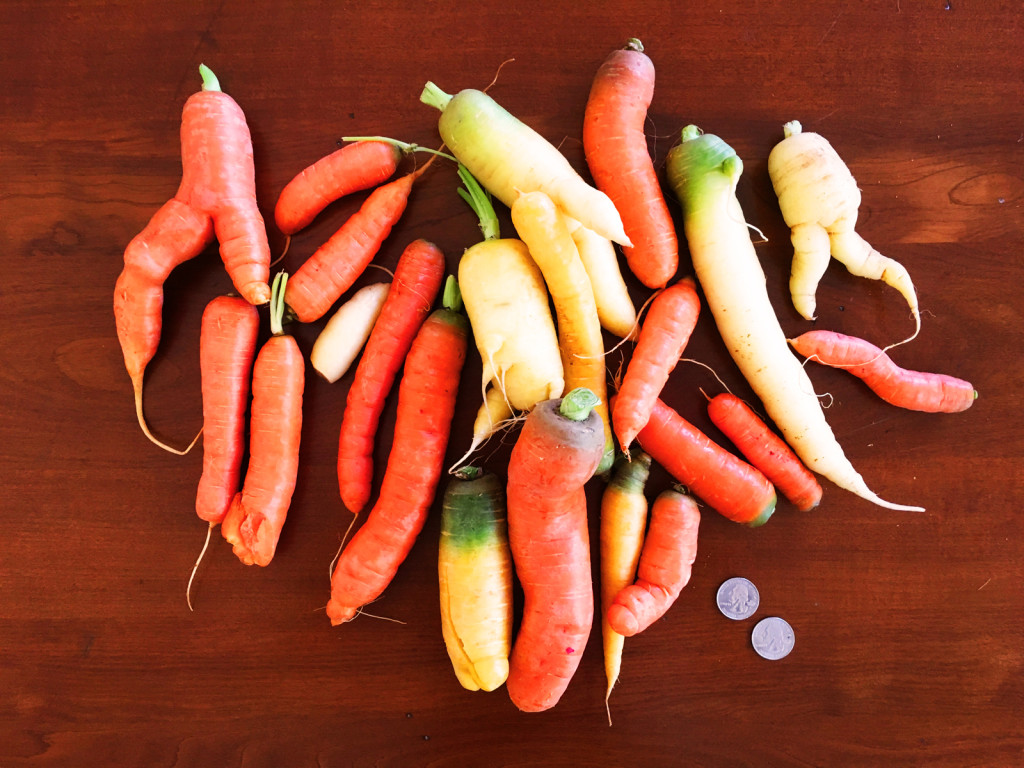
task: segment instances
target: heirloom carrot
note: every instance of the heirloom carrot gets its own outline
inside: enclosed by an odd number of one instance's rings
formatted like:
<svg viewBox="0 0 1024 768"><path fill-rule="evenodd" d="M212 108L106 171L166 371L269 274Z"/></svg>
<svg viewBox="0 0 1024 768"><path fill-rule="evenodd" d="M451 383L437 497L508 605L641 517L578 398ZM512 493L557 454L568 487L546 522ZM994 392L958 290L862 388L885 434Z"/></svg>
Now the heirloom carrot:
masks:
<svg viewBox="0 0 1024 768"><path fill-rule="evenodd" d="M444 308L435 311L423 322L409 350L399 391L393 442L379 497L364 522L340 554L333 572L327 614L333 626L352 619L364 605L380 596L391 582L423 527L442 471L469 334L468 322L458 309L461 303L455 278L449 278L445 291Z"/></svg>
<svg viewBox="0 0 1024 768"><path fill-rule="evenodd" d="M337 468L340 496L347 509L354 514L361 512L371 496L374 440L385 401L418 331L429 314L443 279L445 264L444 255L433 243L420 239L409 244L400 257L386 298L367 341L348 393L340 429Z"/></svg>
<svg viewBox="0 0 1024 768"><path fill-rule="evenodd" d="M582 138L587 163L597 187L609 196L621 216L625 232L634 245L622 248L628 267L647 288L662 288L672 279L678 267L678 241L674 224L663 195L648 148L644 127L654 91L655 68L639 40L633 38L621 49L612 52L600 66L593 81L584 116Z"/></svg>
<svg viewBox="0 0 1024 768"><path fill-rule="evenodd" d="M274 279L271 306L271 337L260 349L253 368L249 461L242 490L236 494L221 526L222 536L233 546L233 551L244 564L266 566L271 562L288 512L297 478L301 433L305 362L294 337L284 333L282 323L287 275L280 272Z"/></svg>
<svg viewBox="0 0 1024 768"><path fill-rule="evenodd" d="M515 568L524 593L522 620L514 642L506 686L513 704L522 711L534 712L548 709L558 702L576 671L592 627L594 611L585 484L594 474L604 455L604 434L600 417L592 409L598 398L584 388L572 390L563 399L539 402L525 420L509 459L507 493L509 540Z"/></svg>
<svg viewBox="0 0 1024 768"><path fill-rule="evenodd" d="M709 400L708 414L714 424L740 451L744 456L772 482L781 493L801 511L807 511L817 506L822 496L822 489L818 481L783 440L777 436L753 410L737 397L729 393L722 393Z"/></svg>
<svg viewBox="0 0 1024 768"><path fill-rule="evenodd" d="M970 382L944 374L908 370L897 365L884 351L863 339L829 331L809 331L789 342L801 356L832 367L843 368L864 381L873 392L887 402L895 406L918 411L951 413L967 410L979 396Z"/></svg>

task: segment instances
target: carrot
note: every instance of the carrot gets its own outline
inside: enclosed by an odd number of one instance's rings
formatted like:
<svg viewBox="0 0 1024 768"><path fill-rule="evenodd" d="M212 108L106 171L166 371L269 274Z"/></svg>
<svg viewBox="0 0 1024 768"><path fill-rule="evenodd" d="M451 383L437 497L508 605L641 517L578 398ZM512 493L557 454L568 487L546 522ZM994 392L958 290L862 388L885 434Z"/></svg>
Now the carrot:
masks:
<svg viewBox="0 0 1024 768"><path fill-rule="evenodd" d="M273 283L271 309L271 337L259 351L253 369L249 462L242 490L236 494L221 526L222 535L232 545L234 554L246 565L268 566L274 555L296 484L302 423L302 407L304 384L304 359L294 337L283 333L282 322L287 275L279 272Z"/></svg>
<svg viewBox="0 0 1024 768"><path fill-rule="evenodd" d="M979 395L970 382L944 374L910 370L900 367L882 350L863 339L830 331L809 331L789 342L800 355L829 366L843 368L864 381L872 391L888 403L899 407L918 411L951 413L965 410L973 404Z"/></svg>
<svg viewBox="0 0 1024 768"><path fill-rule="evenodd" d="M210 301L203 313L200 336L200 366L204 421L203 432L203 467L196 498L196 511L199 518L215 526L223 520L240 486L242 461L245 448L245 418L250 392L250 383L259 327L259 313L255 307L241 297L221 296Z"/></svg>
<svg viewBox="0 0 1024 768"><path fill-rule="evenodd" d="M592 408L598 399L591 391L581 388L570 391L563 399L540 402L526 417L509 460L507 490L509 542L524 598L521 623L514 642L506 686L513 703L522 711L536 712L548 709L558 702L576 671L591 630L594 611L585 484L594 474L604 455L604 433L600 417Z"/></svg>
<svg viewBox="0 0 1024 768"><path fill-rule="evenodd" d="M629 459L622 455L617 459L613 474L602 496L600 519L600 587L604 662L607 684L605 699L607 703L620 672L624 637L613 629L607 619L607 612L616 596L634 580L646 530L648 506L643 490L650 472L651 457L641 451L636 451Z"/></svg>
<svg viewBox="0 0 1024 768"><path fill-rule="evenodd" d="M652 458L695 495L728 519L754 527L762 525L773 515L777 500L775 488L761 472L715 443L663 401L657 399L649 421L637 436L638 443ZM617 399L613 399L613 411L617 406Z"/></svg>
<svg viewBox="0 0 1024 768"><path fill-rule="evenodd" d="M672 489L664 491L655 499L651 511L651 521L639 561L637 582L623 589L615 598L607 613L607 621L614 631L628 637L643 631L656 621L665 615L689 581L697 551L697 538L700 515L698 507L693 498L681 491Z"/></svg>
<svg viewBox="0 0 1024 768"><path fill-rule="evenodd" d="M599 67L592 84L584 115L582 138L586 160L597 187L611 198L621 216L625 231L633 245L622 249L631 272L648 288L664 287L678 270L678 238L648 148L644 128L654 91L655 68L639 40L633 38L621 49L612 52Z"/></svg>
<svg viewBox="0 0 1024 768"><path fill-rule="evenodd" d="M265 224L258 208L255 190L255 176L251 138L244 113L234 99L222 92L216 76L202 64L203 89L187 100L183 110L181 136L183 175L177 197L197 211L211 217L225 267L239 293L252 304L266 304L270 298L269 273L270 253Z"/></svg>
<svg viewBox="0 0 1024 768"><path fill-rule="evenodd" d="M663 390L695 327L701 309L694 279L688 277L657 293L651 303L646 318L642 323L637 342L617 393L618 406L612 415L613 427L621 448L628 455L630 445L638 433L647 423L655 402Z"/></svg>
<svg viewBox="0 0 1024 768"><path fill-rule="evenodd" d="M340 496L347 509L354 514L361 512L371 496L374 438L387 396L419 329L429 314L443 279L445 264L444 254L433 243L420 239L409 244L400 257L386 298L365 346L348 393L340 430L337 468Z"/></svg>
<svg viewBox="0 0 1024 768"><path fill-rule="evenodd" d="M714 424L740 451L746 458L770 480L783 495L801 511L809 511L819 504L823 491L817 480L785 442L775 434L759 416L739 398L729 393L721 393L708 401L708 414Z"/></svg>
<svg viewBox="0 0 1024 768"><path fill-rule="evenodd" d="M424 524L442 472L469 335L468 321L460 311L457 283L450 276L445 292L444 308L435 311L423 322L409 350L399 391L393 442L379 497L364 523L339 555L332 577L327 613L333 626L351 620L362 606L380 596L392 580L411 549Z"/></svg>
<svg viewBox="0 0 1024 768"><path fill-rule="evenodd" d="M298 173L281 191L275 209L275 223L284 234L291 235L310 224L329 204L349 194L375 187L390 178L395 172L404 152L396 144L380 141L357 141L345 145L318 160Z"/></svg>
<svg viewBox="0 0 1024 768"><path fill-rule="evenodd" d="M187 452L168 446L153 435L148 426L143 412L143 387L145 370L158 349L162 328L163 286L171 271L180 264L200 254L214 238L212 221L177 199L171 199L154 214L143 230L130 241L124 253L124 267L115 284L113 304L116 328L126 367L133 387L136 413L139 425L147 438L166 450L179 454Z"/></svg>

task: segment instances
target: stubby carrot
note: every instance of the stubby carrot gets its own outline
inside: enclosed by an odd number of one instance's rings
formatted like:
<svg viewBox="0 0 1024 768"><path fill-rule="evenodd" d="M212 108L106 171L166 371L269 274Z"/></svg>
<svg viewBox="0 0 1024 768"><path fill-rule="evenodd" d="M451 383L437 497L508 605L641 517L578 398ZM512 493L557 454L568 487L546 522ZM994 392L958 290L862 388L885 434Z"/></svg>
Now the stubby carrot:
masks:
<svg viewBox="0 0 1024 768"><path fill-rule="evenodd" d="M872 391L888 403L899 407L917 411L950 413L964 411L973 404L978 395L971 382L944 374L910 370L900 367L881 349L863 339L830 331L809 331L789 342L800 355L828 366L842 368L864 381Z"/></svg>
<svg viewBox="0 0 1024 768"><path fill-rule="evenodd" d="M606 193L616 206L632 246L622 248L627 264L640 281L649 288L661 288L672 279L678 268L678 238L650 155L644 130L654 92L655 68L639 40L633 38L621 49L612 52L600 66L594 78L585 111L582 138L587 163L598 189Z"/></svg>
<svg viewBox="0 0 1024 768"><path fill-rule="evenodd" d="M741 453L775 485L778 491L801 511L807 511L819 505L823 491L818 481L783 440L775 434L759 416L739 398L729 393L721 393L708 401L708 414L715 426L739 449Z"/></svg>
<svg viewBox="0 0 1024 768"><path fill-rule="evenodd" d="M297 479L302 422L302 408L304 384L304 360L295 338L283 332L282 322L287 274L279 273L275 278L272 290L271 325L272 336L260 349L253 368L249 461L242 490L236 494L221 526L222 535L232 545L234 554L246 565L268 566L274 556L290 505Z"/></svg>
<svg viewBox="0 0 1024 768"><path fill-rule="evenodd" d="M652 505L650 525L639 561L637 582L623 589L615 598L607 613L607 620L612 629L624 636L632 636L647 629L650 625L665 615L689 581L696 556L700 512L693 498L679 490L672 489L661 492Z"/></svg>
<svg viewBox="0 0 1024 768"><path fill-rule="evenodd" d="M652 458L695 495L728 519L754 527L764 524L774 512L777 500L775 488L761 472L714 442L659 398L647 424L637 437L639 444ZM613 399L613 411L617 402Z"/></svg>
<svg viewBox="0 0 1024 768"><path fill-rule="evenodd" d="M468 321L460 311L457 285L451 277L445 291L445 306L431 314L420 328L409 350L399 391L393 442L379 497L364 522L340 554L333 572L327 614L333 626L352 619L364 605L380 596L390 583L422 530L442 472L469 335Z"/></svg>
<svg viewBox="0 0 1024 768"><path fill-rule="evenodd" d="M354 514L361 512L371 496L374 440L385 401L417 333L430 312L443 280L445 265L444 255L436 245L420 238L409 244L401 255L387 296L368 339L348 393L340 430L337 468L340 496L347 509Z"/></svg>
<svg viewBox="0 0 1024 768"><path fill-rule="evenodd" d="M513 704L522 711L534 712L548 709L558 703L577 669L593 623L594 605L584 484L592 477L604 455L604 432L601 419L592 408L598 398L587 389L574 389L561 399L539 402L526 418L509 459L507 493L509 540L515 568L524 593L522 620L514 642L506 686Z"/></svg>
<svg viewBox="0 0 1024 768"><path fill-rule="evenodd" d="M641 326L637 342L621 382L616 399L617 406L612 415L612 423L620 446L628 456L630 444L649 419L656 400L660 396L696 325L700 309L700 302L693 278L687 277L656 294L651 303L646 317Z"/></svg>

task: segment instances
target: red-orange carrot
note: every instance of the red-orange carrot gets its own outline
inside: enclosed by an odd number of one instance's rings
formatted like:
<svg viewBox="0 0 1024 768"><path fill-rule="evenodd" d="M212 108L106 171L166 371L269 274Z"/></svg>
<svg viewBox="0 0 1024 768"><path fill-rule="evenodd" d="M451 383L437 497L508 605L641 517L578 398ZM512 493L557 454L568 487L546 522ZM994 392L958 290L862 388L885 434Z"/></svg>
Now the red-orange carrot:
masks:
<svg viewBox="0 0 1024 768"><path fill-rule="evenodd" d="M774 512L777 500L775 488L760 471L718 445L664 402L658 399L648 422L637 438L641 447L692 493L728 519L754 527L764 524ZM617 406L613 398L612 409Z"/></svg>
<svg viewBox="0 0 1024 768"><path fill-rule="evenodd" d="M281 272L274 280L271 313L271 338L261 347L253 368L249 461L242 490L236 494L221 526L222 535L232 546L234 552L244 564L266 566L271 562L288 512L297 478L301 432L305 361L295 339L283 332L281 322L284 312L283 295L288 276Z"/></svg>
<svg viewBox="0 0 1024 768"><path fill-rule="evenodd" d="M209 302L203 314L200 335L200 364L203 410L203 467L197 490L196 511L199 518L214 525L222 522L240 485L242 461L245 449L245 418L250 392L250 383L259 327L259 312L253 305L241 297L219 296Z"/></svg>
<svg viewBox="0 0 1024 768"><path fill-rule="evenodd" d="M374 440L381 413L396 376L418 331L430 312L444 277L445 261L443 253L433 243L420 239L409 244L399 259L387 297L368 339L348 393L340 431L337 469L341 499L349 511L357 515L369 500L371 493Z"/></svg>
<svg viewBox="0 0 1024 768"><path fill-rule="evenodd" d="M775 485L778 491L801 511L807 511L817 506L822 496L822 489L816 478L804 465L788 445L768 427L766 423L744 402L730 393L722 393L709 400L708 409L709 416L717 428L739 449L741 453Z"/></svg>
<svg viewBox="0 0 1024 768"><path fill-rule="evenodd" d="M163 286L171 271L180 264L200 254L213 239L212 221L180 201L172 198L156 212L143 230L130 241L124 253L124 267L115 284L113 306L117 333L125 362L133 387L137 419L145 435L154 443L171 452L184 453L163 443L152 434L145 419L143 409L143 386L145 370L158 349L162 328Z"/></svg>
<svg viewBox="0 0 1024 768"><path fill-rule="evenodd" d="M514 642L506 685L512 702L522 711L541 711L556 705L576 671L592 627L594 610L586 500L584 485L593 476L604 455L604 426L593 406L598 399L589 390L577 388L560 400L542 401L527 415L509 460L507 488L508 533L515 569L524 591L523 619Z"/></svg>
<svg viewBox="0 0 1024 768"><path fill-rule="evenodd" d="M649 288L660 288L671 280L678 268L678 238L655 171L644 131L648 108L653 100L655 69L639 40L631 39L624 48L611 53L600 66L593 81L584 116L582 138L587 163L597 187L611 198L619 212L627 235L634 247L623 247L628 266L641 282Z"/></svg>
<svg viewBox="0 0 1024 768"><path fill-rule="evenodd" d="M700 301L693 277L686 277L655 295L640 329L637 341L617 394L618 406L614 412L612 422L620 447L628 455L629 446L642 428L646 425L654 406L678 361L695 327L700 309Z"/></svg>
<svg viewBox="0 0 1024 768"><path fill-rule="evenodd" d="M176 196L195 210L211 217L225 267L236 288L245 299L256 305L266 304L270 298L269 274L270 252L264 220L257 205L252 143L244 112L233 98L221 91L218 80L206 66L200 66L204 88L188 98L183 109L181 133L182 181Z"/></svg>
<svg viewBox="0 0 1024 768"><path fill-rule="evenodd" d="M423 527L442 472L469 335L468 321L459 310L461 303L454 279L450 278L445 293L445 307L434 312L422 324L409 350L399 391L393 442L379 497L364 523L339 555L331 580L331 596L327 606L327 614L333 626L351 620L363 605L379 597L391 582Z"/></svg>
<svg viewBox="0 0 1024 768"><path fill-rule="evenodd" d="M659 494L652 506L650 523L639 561L636 582L620 591L607 611L607 620L613 630L626 637L642 632L666 613L689 581L697 551L697 538L700 515L698 507L693 498L678 490L667 490Z"/></svg>
<svg viewBox="0 0 1024 768"><path fill-rule="evenodd" d="M347 195L374 187L390 178L395 172L404 152L396 144L380 141L354 141L323 157L301 171L285 186L279 196L275 209L275 222L282 233L291 235L310 224L329 204Z"/></svg>
<svg viewBox="0 0 1024 768"><path fill-rule="evenodd" d="M918 411L951 413L967 410L977 398L977 392L970 382L944 374L910 370L900 367L881 349L863 339L830 331L811 331L789 341L800 355L832 367L843 368L864 381L872 391L888 403L899 407Z"/></svg>

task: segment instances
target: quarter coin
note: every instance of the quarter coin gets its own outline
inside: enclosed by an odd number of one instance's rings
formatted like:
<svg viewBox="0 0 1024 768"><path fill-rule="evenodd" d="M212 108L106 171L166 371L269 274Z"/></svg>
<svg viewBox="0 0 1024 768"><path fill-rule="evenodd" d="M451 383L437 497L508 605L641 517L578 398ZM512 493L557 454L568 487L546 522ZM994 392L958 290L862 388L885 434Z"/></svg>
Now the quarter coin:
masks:
<svg viewBox="0 0 1024 768"><path fill-rule="evenodd" d="M786 656L793 650L795 643L795 636L791 625L783 619L778 617L768 617L757 623L752 632L752 643L755 650L762 657L769 660L777 660Z"/></svg>
<svg viewBox="0 0 1024 768"><path fill-rule="evenodd" d="M717 604L721 612L727 617L734 620L742 620L748 618L755 613L759 605L759 592L752 582L743 577L735 577L727 580L719 588L717 594Z"/></svg>

